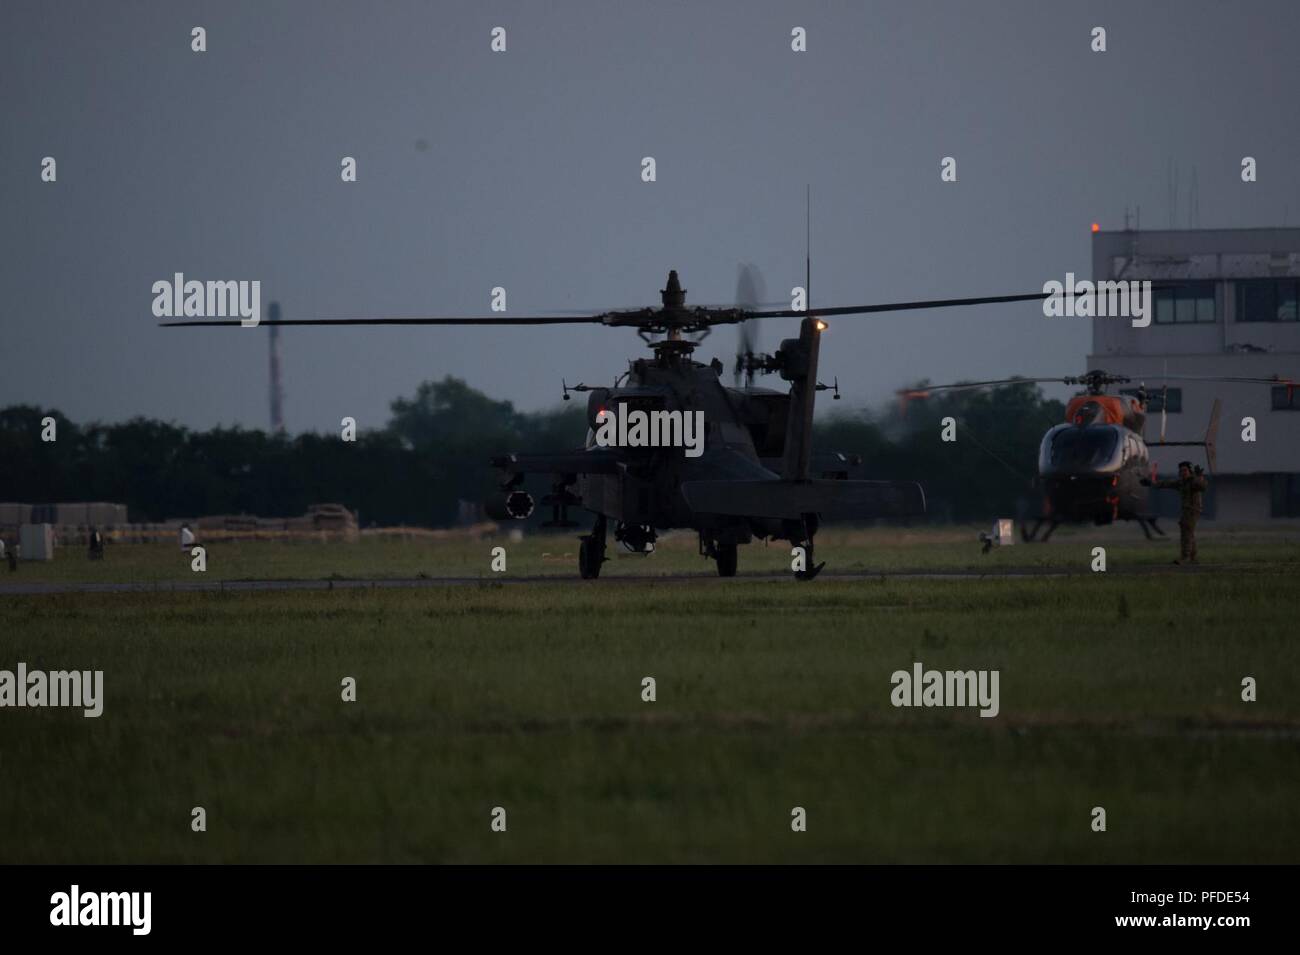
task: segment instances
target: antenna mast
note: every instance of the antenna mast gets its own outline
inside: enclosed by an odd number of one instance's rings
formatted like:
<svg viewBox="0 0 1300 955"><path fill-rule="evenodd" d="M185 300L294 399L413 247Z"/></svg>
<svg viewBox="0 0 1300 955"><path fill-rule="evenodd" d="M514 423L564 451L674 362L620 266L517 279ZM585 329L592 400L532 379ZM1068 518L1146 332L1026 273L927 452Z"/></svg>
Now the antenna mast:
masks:
<svg viewBox="0 0 1300 955"><path fill-rule="evenodd" d="M805 265L806 269L805 280L805 295L806 311L811 311L811 272L810 259L811 237L811 186L807 183L806 190L806 256Z"/></svg>

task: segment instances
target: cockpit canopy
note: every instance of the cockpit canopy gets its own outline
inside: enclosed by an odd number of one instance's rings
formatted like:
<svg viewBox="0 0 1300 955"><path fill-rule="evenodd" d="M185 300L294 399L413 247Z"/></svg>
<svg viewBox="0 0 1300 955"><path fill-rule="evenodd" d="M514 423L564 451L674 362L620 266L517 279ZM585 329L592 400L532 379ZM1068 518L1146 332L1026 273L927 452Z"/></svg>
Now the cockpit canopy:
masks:
<svg viewBox="0 0 1300 955"><path fill-rule="evenodd" d="M1114 472L1123 464L1128 432L1123 426L1110 424L1081 427L1071 424L1061 424L1052 428L1044 437L1040 448L1039 473L1043 476L1066 476Z"/></svg>

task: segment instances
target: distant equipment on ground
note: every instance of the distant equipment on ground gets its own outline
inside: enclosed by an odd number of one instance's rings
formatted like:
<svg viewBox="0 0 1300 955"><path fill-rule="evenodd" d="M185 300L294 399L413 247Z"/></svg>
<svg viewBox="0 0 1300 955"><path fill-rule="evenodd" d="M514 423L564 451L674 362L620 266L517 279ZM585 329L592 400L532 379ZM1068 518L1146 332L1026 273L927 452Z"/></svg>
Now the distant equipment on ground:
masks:
<svg viewBox="0 0 1300 955"><path fill-rule="evenodd" d="M1006 518L1001 518L996 520L990 533L980 532L979 539L983 546L982 553L988 553L993 546L1014 545L1014 523L1012 519Z"/></svg>
<svg viewBox="0 0 1300 955"><path fill-rule="evenodd" d="M206 540L225 539L291 539L295 537L356 541L359 537L359 527L356 514L343 505L335 503L310 504L305 515L288 518L266 518L248 514L203 516L188 520L191 527Z"/></svg>
<svg viewBox="0 0 1300 955"><path fill-rule="evenodd" d="M97 528L107 536L115 529L127 525L127 507L123 504L91 502L36 504L0 502L0 538L17 540L23 525L51 524L55 545L79 546L88 544L91 532Z"/></svg>
<svg viewBox="0 0 1300 955"><path fill-rule="evenodd" d="M53 560L55 544L54 529L52 525L47 523L39 524L23 524L20 528L20 543L21 555L24 560Z"/></svg>

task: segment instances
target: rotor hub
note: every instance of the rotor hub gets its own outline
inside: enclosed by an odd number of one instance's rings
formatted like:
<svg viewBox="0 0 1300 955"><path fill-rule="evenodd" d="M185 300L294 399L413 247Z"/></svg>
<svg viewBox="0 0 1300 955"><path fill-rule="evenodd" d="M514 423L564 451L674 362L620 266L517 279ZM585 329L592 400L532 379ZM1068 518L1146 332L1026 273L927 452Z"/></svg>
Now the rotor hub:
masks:
<svg viewBox="0 0 1300 955"><path fill-rule="evenodd" d="M685 307L686 290L681 287L677 270L670 270L666 287L660 291L662 305L665 310L679 310Z"/></svg>
<svg viewBox="0 0 1300 955"><path fill-rule="evenodd" d="M1122 384L1129 383L1131 379L1122 375L1113 374L1100 370L1092 370L1081 376L1062 378L1063 383L1071 385L1079 385L1085 387L1090 395L1097 396L1104 394L1107 386L1114 384Z"/></svg>
<svg viewBox="0 0 1300 955"><path fill-rule="evenodd" d="M672 362L681 358L688 357L692 354L698 343L694 341L671 335L667 338L650 343L650 347L654 352L657 360L666 363Z"/></svg>

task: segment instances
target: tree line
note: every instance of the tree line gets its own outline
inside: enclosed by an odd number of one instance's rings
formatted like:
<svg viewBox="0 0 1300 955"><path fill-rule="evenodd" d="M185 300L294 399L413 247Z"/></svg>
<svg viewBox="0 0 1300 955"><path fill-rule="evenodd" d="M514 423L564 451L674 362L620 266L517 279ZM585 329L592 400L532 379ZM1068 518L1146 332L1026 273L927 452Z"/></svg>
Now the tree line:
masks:
<svg viewBox="0 0 1300 955"><path fill-rule="evenodd" d="M357 431L354 443L341 441L338 433L290 435L236 427L198 430L142 416L116 424L73 422L56 410L17 404L0 410L0 501L32 503L107 501L127 504L131 519L138 522L226 513L278 517L301 515L311 504L336 501L358 512L363 524L450 526L463 515L461 501L481 502L495 491L500 476L489 465L491 457L510 451L560 450L581 446L586 434L585 402L540 412L522 412L451 377L421 384L413 397L392 401L390 420L381 428ZM865 477L919 481L925 489L934 520L968 521L1011 515L1031 497L1039 440L1047 427L1063 419L1064 407L1027 383L985 391L946 394L883 409L842 412L817 421L813 448L861 455ZM956 441L942 441L944 417L956 421ZM41 440L45 418L54 418L56 441Z"/></svg>

